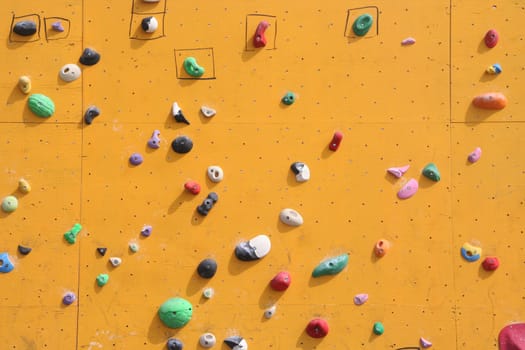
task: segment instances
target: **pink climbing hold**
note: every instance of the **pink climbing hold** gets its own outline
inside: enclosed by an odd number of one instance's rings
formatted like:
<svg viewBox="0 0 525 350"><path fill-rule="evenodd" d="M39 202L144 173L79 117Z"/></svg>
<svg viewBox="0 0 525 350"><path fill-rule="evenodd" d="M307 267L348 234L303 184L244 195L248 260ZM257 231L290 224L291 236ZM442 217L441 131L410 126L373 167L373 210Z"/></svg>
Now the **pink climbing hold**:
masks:
<svg viewBox="0 0 525 350"><path fill-rule="evenodd" d="M342 132L338 131L337 130L334 134L332 139L329 145L329 149L333 151L337 151L343 138L343 136Z"/></svg>
<svg viewBox="0 0 525 350"><path fill-rule="evenodd" d="M426 348L430 348L432 345L432 343L426 339L422 337L420 339L420 343L422 347L426 349Z"/></svg>
<svg viewBox="0 0 525 350"><path fill-rule="evenodd" d="M269 23L266 21L262 21L258 24L254 37L253 42L253 46L257 48L265 47L267 43L267 40L265 36L265 32L268 27L269 27Z"/></svg>
<svg viewBox="0 0 525 350"><path fill-rule="evenodd" d="M492 29L490 29L486 34L484 38L485 45L489 48L492 48L496 46L499 40L499 36L496 30Z"/></svg>
<svg viewBox="0 0 525 350"><path fill-rule="evenodd" d="M393 175L398 178L401 178L404 173L409 169L410 165L405 165L407 166L397 167L392 167L387 169L387 172Z"/></svg>
<svg viewBox="0 0 525 350"><path fill-rule="evenodd" d="M412 178L399 190L397 194L398 198L402 199L406 199L411 197L417 192L418 188L418 181Z"/></svg>
<svg viewBox="0 0 525 350"><path fill-rule="evenodd" d="M480 147L477 147L475 150L470 153L468 157L468 161L471 163L475 163L476 162L480 159L482 152Z"/></svg>
<svg viewBox="0 0 525 350"><path fill-rule="evenodd" d="M414 38L410 37L409 37L407 38L406 38L401 41L401 45L405 46L410 45L411 45L415 44L416 40Z"/></svg>
<svg viewBox="0 0 525 350"><path fill-rule="evenodd" d="M505 326L500 332L498 338L499 346L499 350L520 350L525 349L525 323L518 323Z"/></svg>

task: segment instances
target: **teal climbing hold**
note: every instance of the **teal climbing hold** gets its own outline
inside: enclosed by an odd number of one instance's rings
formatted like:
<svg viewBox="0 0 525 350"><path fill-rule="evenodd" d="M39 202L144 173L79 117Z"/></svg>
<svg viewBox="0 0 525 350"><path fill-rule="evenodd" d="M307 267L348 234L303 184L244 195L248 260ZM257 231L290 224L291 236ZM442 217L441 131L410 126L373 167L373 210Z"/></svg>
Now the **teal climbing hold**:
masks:
<svg viewBox="0 0 525 350"><path fill-rule="evenodd" d="M426 165L422 171L422 174L426 177L433 181L437 182L440 181L440 173L437 167L434 163L430 163Z"/></svg>
<svg viewBox="0 0 525 350"><path fill-rule="evenodd" d="M179 328L184 326L191 320L192 316L192 304L188 301L182 298L175 297L177 298L171 298L164 302L159 308L158 313L160 319L167 327L172 328Z"/></svg>
<svg viewBox="0 0 525 350"><path fill-rule="evenodd" d="M204 68L197 64L196 58L192 57L188 57L184 60L183 64L184 70L185 68L186 73L193 77L201 77L204 73L205 72Z"/></svg>
<svg viewBox="0 0 525 350"><path fill-rule="evenodd" d="M384 332L384 327L382 323L380 322L375 322L373 326L373 333L377 335L382 335Z"/></svg>
<svg viewBox="0 0 525 350"><path fill-rule="evenodd" d="M347 266L349 259L349 254L346 253L341 255L328 259L322 262L314 269L312 273L312 277L318 277L326 275L334 275L340 272Z"/></svg>
<svg viewBox="0 0 525 350"><path fill-rule="evenodd" d="M292 92L287 92L282 98L281 100L283 104L288 105L292 105L295 101L296 97L294 93Z"/></svg>
<svg viewBox="0 0 525 350"><path fill-rule="evenodd" d="M361 14L354 22L352 28L355 35L360 36L365 36L368 32L372 26L373 22L373 18L371 15L367 14Z"/></svg>

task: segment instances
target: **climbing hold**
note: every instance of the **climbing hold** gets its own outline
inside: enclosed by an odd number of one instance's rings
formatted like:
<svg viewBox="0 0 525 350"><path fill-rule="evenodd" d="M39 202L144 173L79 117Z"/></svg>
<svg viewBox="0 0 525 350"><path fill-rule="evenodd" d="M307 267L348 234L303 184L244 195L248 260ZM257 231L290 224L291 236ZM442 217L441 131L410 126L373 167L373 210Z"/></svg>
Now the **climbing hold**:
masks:
<svg viewBox="0 0 525 350"><path fill-rule="evenodd" d="M411 37L408 37L406 38L401 41L401 45L405 46L410 45L416 44L415 43L416 41L417 40Z"/></svg>
<svg viewBox="0 0 525 350"><path fill-rule="evenodd" d="M474 262L480 259L482 249L481 247L477 245L471 244L467 242L463 244L460 251L463 258L469 262Z"/></svg>
<svg viewBox="0 0 525 350"><path fill-rule="evenodd" d="M310 170L308 166L305 163L301 162L296 162L292 163L290 168L295 175L296 181L299 182L305 182L310 179Z"/></svg>
<svg viewBox="0 0 525 350"><path fill-rule="evenodd" d="M190 180L185 183L184 186L186 190L195 195L199 194L201 189L201 186L196 181Z"/></svg>
<svg viewBox="0 0 525 350"><path fill-rule="evenodd" d="M199 276L203 278L208 279L212 278L216 273L217 269L217 264L215 260L213 259L208 258L203 260L199 263L199 264L197 268L197 272Z"/></svg>
<svg viewBox="0 0 525 350"><path fill-rule="evenodd" d="M151 235L152 231L152 226L150 225L144 225L142 229L141 230L141 235L145 237L149 237Z"/></svg>
<svg viewBox="0 0 525 350"><path fill-rule="evenodd" d="M204 68L197 64L196 58L192 57L188 57L183 61L183 66L187 74L193 77L200 77L204 74L205 70Z"/></svg>
<svg viewBox="0 0 525 350"><path fill-rule="evenodd" d="M89 106L84 114L84 122L89 125L94 121L92 120L100 115L100 111L99 108L93 105L92 105L90 106Z"/></svg>
<svg viewBox="0 0 525 350"><path fill-rule="evenodd" d="M417 192L418 188L418 181L412 178L400 189L397 193L398 198L402 199L406 199L411 197Z"/></svg>
<svg viewBox="0 0 525 350"><path fill-rule="evenodd" d="M270 25L267 21L261 21L257 26L253 40L253 45L256 49L257 48L265 47L267 43L267 40L265 36L265 32Z"/></svg>
<svg viewBox="0 0 525 350"><path fill-rule="evenodd" d="M21 76L18 81L18 86L21 91L25 94L28 94L31 90L32 87L31 80L28 76Z"/></svg>
<svg viewBox="0 0 525 350"><path fill-rule="evenodd" d="M488 48L492 48L496 46L499 40L499 35L497 31L493 29L490 29L485 35L484 40L485 44Z"/></svg>
<svg viewBox="0 0 525 350"><path fill-rule="evenodd" d="M205 200L197 208L198 213L204 216L208 215L209 211L213 208L214 204L218 201L218 197L217 193L213 192L210 192Z"/></svg>
<svg viewBox="0 0 525 350"><path fill-rule="evenodd" d="M298 226L302 225L304 221L302 217L296 210L288 208L286 208L281 211L279 216L282 223L283 223L290 226Z"/></svg>
<svg viewBox="0 0 525 350"><path fill-rule="evenodd" d="M193 147L193 143L191 139L189 137L185 136L180 136L173 140L173 141L171 145L172 148L176 153L183 154L190 152Z"/></svg>
<svg viewBox="0 0 525 350"><path fill-rule="evenodd" d="M67 242L71 244L73 244L76 242L76 238L82 228L81 224L77 223L71 228L71 229L64 234L64 237Z"/></svg>
<svg viewBox="0 0 525 350"><path fill-rule="evenodd" d="M141 28L147 33L152 33L156 31L158 27L158 22L156 18L152 16L148 16L150 17L145 17L141 22Z"/></svg>
<svg viewBox="0 0 525 350"><path fill-rule="evenodd" d="M212 182L217 183L223 180L224 176L224 173L221 167L216 165L212 165L207 168L207 173L208 177Z"/></svg>
<svg viewBox="0 0 525 350"><path fill-rule="evenodd" d="M154 130L151 137L150 138L147 143L148 147L152 148L153 149L158 149L160 146L160 131L158 130Z"/></svg>
<svg viewBox="0 0 525 350"><path fill-rule="evenodd" d="M183 344L181 340L174 338L169 338L167 342L167 349L170 350L183 350ZM153 1L149 1L143 0L146 2L151 2Z"/></svg>
<svg viewBox="0 0 525 350"><path fill-rule="evenodd" d="M270 285L273 290L278 291L285 291L290 286L291 282L291 275L286 271L281 271L270 281Z"/></svg>
<svg viewBox="0 0 525 350"><path fill-rule="evenodd" d="M525 349L525 323L516 323L514 324L510 324L504 327L499 333L498 338L499 350L518 350Z"/></svg>
<svg viewBox="0 0 525 350"><path fill-rule="evenodd" d="M333 151L336 151L339 147L342 140L343 136L342 132L338 131L337 130L334 134L332 139L329 145L329 149Z"/></svg>
<svg viewBox="0 0 525 350"><path fill-rule="evenodd" d="M107 284L109 280L109 275L107 274L99 274L96 279L97 284L100 288L101 287Z"/></svg>
<svg viewBox="0 0 525 350"><path fill-rule="evenodd" d="M306 328L306 332L310 337L315 338L321 338L325 337L328 333L329 331L329 327L327 321L323 319L319 318L316 318L311 320L308 324Z"/></svg>
<svg viewBox="0 0 525 350"><path fill-rule="evenodd" d="M24 36L30 36L36 33L37 31L37 25L34 21L28 20L24 20L26 21L21 21L16 23L13 28L13 32L19 35Z"/></svg>
<svg viewBox="0 0 525 350"><path fill-rule="evenodd" d="M372 26L373 22L373 18L371 15L367 14L361 14L354 22L352 28L355 35L360 36L365 36L368 32Z"/></svg>
<svg viewBox="0 0 525 350"><path fill-rule="evenodd" d="M91 66L97 64L100 60L101 56L98 52L91 48L85 48L82 54L79 59L80 63L87 66Z"/></svg>
<svg viewBox="0 0 525 350"><path fill-rule="evenodd" d="M14 268L14 266L10 259L8 254L5 252L1 253L0 254L0 273L7 273L13 270Z"/></svg>
<svg viewBox="0 0 525 350"><path fill-rule="evenodd" d="M55 106L52 100L48 97L42 94L33 94L29 96L28 103L29 109L36 115L40 117L45 118L49 117L53 114L55 110Z"/></svg>
<svg viewBox="0 0 525 350"><path fill-rule="evenodd" d="M18 207L18 199L14 196L10 196L12 195L4 197L1 207L4 212L9 213L14 212Z"/></svg>
<svg viewBox="0 0 525 350"><path fill-rule="evenodd" d="M384 332L384 327L382 323L380 322L375 322L373 326L373 333L377 335L382 335Z"/></svg>
<svg viewBox="0 0 525 350"><path fill-rule="evenodd" d="M61 21L56 21L51 24L52 31L53 30L57 32L64 32L65 30L65 28L63 26Z"/></svg>
<svg viewBox="0 0 525 350"><path fill-rule="evenodd" d="M439 171L434 163L430 163L426 165L422 171L422 174L429 179L436 182L440 181L440 175Z"/></svg>
<svg viewBox="0 0 525 350"><path fill-rule="evenodd" d="M479 147L475 147L477 148L468 155L468 160L470 163L474 163L478 161L480 159L482 152L481 148Z"/></svg>
<svg viewBox="0 0 525 350"><path fill-rule="evenodd" d="M286 105L292 105L295 101L296 97L294 93L292 92L288 92L282 97L281 102Z"/></svg>
<svg viewBox="0 0 525 350"><path fill-rule="evenodd" d="M107 250L108 249L104 247L100 247L96 249L98 253L102 256L104 256L106 254Z"/></svg>
<svg viewBox="0 0 525 350"><path fill-rule="evenodd" d="M188 125L191 123L185 118L185 117L182 112L182 111L177 102L174 102L172 105L172 115L176 121L176 122L180 123L184 123Z"/></svg>
<svg viewBox="0 0 525 350"><path fill-rule="evenodd" d="M387 253L390 248L390 242L387 240L385 239L381 239L375 244L374 249L374 254L378 257L383 257Z"/></svg>
<svg viewBox="0 0 525 350"><path fill-rule="evenodd" d="M402 177L404 173L406 173L410 166L411 165L405 165L407 166L396 167L392 167L387 169L387 172L393 175L398 178L400 178Z"/></svg>
<svg viewBox="0 0 525 350"><path fill-rule="evenodd" d="M109 260L111 264L113 267L117 267L117 266L121 265L122 261L122 259L118 257L110 257Z"/></svg>
<svg viewBox="0 0 525 350"><path fill-rule="evenodd" d="M426 349L426 348L430 348L432 345L432 343L426 339L422 337L420 339L420 343L422 347Z"/></svg>
<svg viewBox="0 0 525 350"><path fill-rule="evenodd" d="M129 158L129 163L136 166L142 164L143 160L143 158L141 154L139 153L133 153Z"/></svg>
<svg viewBox="0 0 525 350"><path fill-rule="evenodd" d="M31 186L27 180L23 178L20 178L18 184L18 189L21 193L26 194L30 192L31 190Z"/></svg>
<svg viewBox="0 0 525 350"><path fill-rule="evenodd" d="M238 244L235 249L235 254L238 259L244 261L250 261L260 259L267 255L270 251L271 247L271 242L269 237L263 234L262 234L255 237L248 241L243 241Z"/></svg>
<svg viewBox="0 0 525 350"><path fill-rule="evenodd" d="M140 248L139 244L133 241L128 244L128 246L130 251L134 253L138 252Z"/></svg>
<svg viewBox="0 0 525 350"><path fill-rule="evenodd" d="M212 117L216 114L216 110L210 107L205 106L201 106L201 112L204 116L208 118Z"/></svg>
<svg viewBox="0 0 525 350"><path fill-rule="evenodd" d="M239 336L230 336L224 340L224 342L230 349L235 350L246 350L249 348L245 339Z"/></svg>
<svg viewBox="0 0 525 350"><path fill-rule="evenodd" d="M499 259L495 256L488 256L483 260L482 265L483 269L487 271L492 271L496 270L499 266L500 264Z"/></svg>
<svg viewBox="0 0 525 350"><path fill-rule="evenodd" d="M354 296L353 300L355 305L362 305L367 301L369 297L368 294L364 293L362 293Z"/></svg>
<svg viewBox="0 0 525 350"><path fill-rule="evenodd" d="M81 75L81 70L79 66L75 64L67 64L63 66L59 72L59 75L62 80L66 82L71 82L78 79Z"/></svg>
<svg viewBox="0 0 525 350"><path fill-rule="evenodd" d="M199 343L202 347L206 348L210 348L214 346L216 343L216 338L214 334L210 333L203 333L199 338Z"/></svg>
<svg viewBox="0 0 525 350"><path fill-rule="evenodd" d="M492 65L488 67L487 66L486 73L496 75L496 74L500 74L502 72L502 68L500 64L497 63Z"/></svg>
<svg viewBox="0 0 525 350"><path fill-rule="evenodd" d="M347 266L349 259L349 254L346 253L326 260L321 262L320 264L316 266L312 273L312 277L318 277L326 275L333 275L337 274L343 270Z"/></svg>
<svg viewBox="0 0 525 350"><path fill-rule="evenodd" d="M204 289L202 294L204 298L209 299L211 299L214 295L215 292L213 288L209 287Z"/></svg>
<svg viewBox="0 0 525 350"><path fill-rule="evenodd" d="M28 255L32 250L32 248L23 246L22 245L18 245L18 250L20 254L24 255Z"/></svg>
<svg viewBox="0 0 525 350"><path fill-rule="evenodd" d="M476 107L484 109L499 110L505 108L508 102L506 97L502 93L496 92L491 92L489 93L485 93L477 96L473 99L472 104Z"/></svg>
<svg viewBox="0 0 525 350"><path fill-rule="evenodd" d="M182 298L177 297L175 298L171 298L164 302L160 307L158 311L159 318L167 327L172 328L180 328L187 324L191 320L192 316L192 304L188 301Z"/></svg>
<svg viewBox="0 0 525 350"><path fill-rule="evenodd" d="M70 305L74 303L76 299L76 295L72 292L68 292L63 296L62 301L62 303L65 305Z"/></svg>
<svg viewBox="0 0 525 350"><path fill-rule="evenodd" d="M276 305L274 305L268 308L264 311L264 316L266 319L270 319L271 318L275 315L276 309Z"/></svg>

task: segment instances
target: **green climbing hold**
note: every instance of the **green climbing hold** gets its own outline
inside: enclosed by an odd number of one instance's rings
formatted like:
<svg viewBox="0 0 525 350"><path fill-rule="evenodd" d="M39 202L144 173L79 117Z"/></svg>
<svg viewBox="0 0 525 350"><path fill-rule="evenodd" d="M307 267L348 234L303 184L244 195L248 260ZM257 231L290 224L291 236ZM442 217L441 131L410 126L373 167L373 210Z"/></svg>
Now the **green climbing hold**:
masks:
<svg viewBox="0 0 525 350"><path fill-rule="evenodd" d="M43 118L48 118L53 114L55 110L55 106L52 100L48 97L42 94L31 94L28 99L28 105L31 111L36 115Z"/></svg>
<svg viewBox="0 0 525 350"><path fill-rule="evenodd" d="M352 28L355 35L360 36L365 36L368 32L372 26L373 22L373 18L371 15L367 14L361 14L354 22Z"/></svg>
<svg viewBox="0 0 525 350"><path fill-rule="evenodd" d="M107 274L99 274L96 279L96 281L98 286L101 287L108 283L109 279L109 275Z"/></svg>
<svg viewBox="0 0 525 350"><path fill-rule="evenodd" d="M184 60L183 64L184 68L187 73L188 74L193 77L201 77L204 73L204 68L198 65L195 58L193 57L188 57Z"/></svg>
<svg viewBox="0 0 525 350"><path fill-rule="evenodd" d="M14 196L6 196L2 201L2 202L1 206L3 211L7 213L10 213L14 211L18 208L18 201L16 197Z"/></svg>
<svg viewBox="0 0 525 350"><path fill-rule="evenodd" d="M158 315L161 320L167 327L172 328L179 328L184 326L191 320L192 314L192 304L188 301L182 298L175 297L177 298L171 298L164 302L160 307L158 311Z"/></svg>
<svg viewBox="0 0 525 350"><path fill-rule="evenodd" d="M436 182L440 181L440 175L439 171L434 163L428 163L424 168L422 172L423 175L431 180L435 181Z"/></svg>
<svg viewBox="0 0 525 350"><path fill-rule="evenodd" d="M314 269L312 273L312 277L318 277L326 275L334 275L340 272L347 266L349 259L349 255L346 253L341 255L331 258L322 262Z"/></svg>
<svg viewBox="0 0 525 350"><path fill-rule="evenodd" d="M78 234L81 230L82 228L81 224L77 223L71 228L71 229L64 234L64 237L67 242L71 244L73 244L76 242L76 238Z"/></svg>
<svg viewBox="0 0 525 350"><path fill-rule="evenodd" d="M378 335L382 335L384 332L384 327L382 323L380 322L375 322L373 326L373 330L374 334Z"/></svg>

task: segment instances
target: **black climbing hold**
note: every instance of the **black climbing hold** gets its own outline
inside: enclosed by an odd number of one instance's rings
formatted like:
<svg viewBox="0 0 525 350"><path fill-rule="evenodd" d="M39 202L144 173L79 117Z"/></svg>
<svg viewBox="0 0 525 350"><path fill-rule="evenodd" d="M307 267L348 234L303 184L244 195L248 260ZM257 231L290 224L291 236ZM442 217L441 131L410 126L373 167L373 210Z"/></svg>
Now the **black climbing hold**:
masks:
<svg viewBox="0 0 525 350"><path fill-rule="evenodd" d="M179 110L174 116L175 120L180 123L184 123L188 125L191 123L186 119L181 110Z"/></svg>
<svg viewBox="0 0 525 350"><path fill-rule="evenodd" d="M224 342L229 348L237 350L243 349L247 349L248 347L246 342L242 337L238 336L232 336L225 339Z"/></svg>
<svg viewBox="0 0 525 350"><path fill-rule="evenodd" d="M37 31L37 26L35 22L28 20L24 21L22 21L15 24L13 28L13 32L19 35L24 36L30 36L36 33Z"/></svg>
<svg viewBox="0 0 525 350"><path fill-rule="evenodd" d="M93 49L89 48L85 48L80 58L79 57L79 62L84 65L90 66L94 65L99 62L101 55Z"/></svg>
<svg viewBox="0 0 525 350"><path fill-rule="evenodd" d="M178 153L182 154L187 153L191 150L193 146L193 142L192 141L189 137L185 136L179 136L173 141L171 145L173 150L177 153Z"/></svg>
<svg viewBox="0 0 525 350"><path fill-rule="evenodd" d="M101 248L97 248L97 252L102 256L104 256L106 254L107 248L103 247L99 247Z"/></svg>
<svg viewBox="0 0 525 350"><path fill-rule="evenodd" d="M183 348L183 342L178 339L174 338L170 338L167 342L167 346L168 350L182 350Z"/></svg>
<svg viewBox="0 0 525 350"><path fill-rule="evenodd" d="M217 269L217 264L215 260L207 258L200 262L197 269L198 274L202 277L208 279L212 278L216 273Z"/></svg>
<svg viewBox="0 0 525 350"><path fill-rule="evenodd" d="M84 120L86 124L90 125L93 121L93 119L100 115L100 111L98 107L94 106L89 106L86 111L84 115Z"/></svg>
<svg viewBox="0 0 525 350"><path fill-rule="evenodd" d="M18 245L18 252L19 250L20 254L25 255L29 254L32 250L32 248L23 246L22 245Z"/></svg>
<svg viewBox="0 0 525 350"><path fill-rule="evenodd" d="M213 206L218 200L218 195L214 192L210 192L205 200L197 208L198 213L204 216L208 215L209 211L213 208Z"/></svg>
<svg viewBox="0 0 525 350"><path fill-rule="evenodd" d="M242 242L237 245L235 249L235 254L238 259L244 261L251 261L260 259L256 254L256 252L255 247L251 246L247 240L246 242Z"/></svg>

